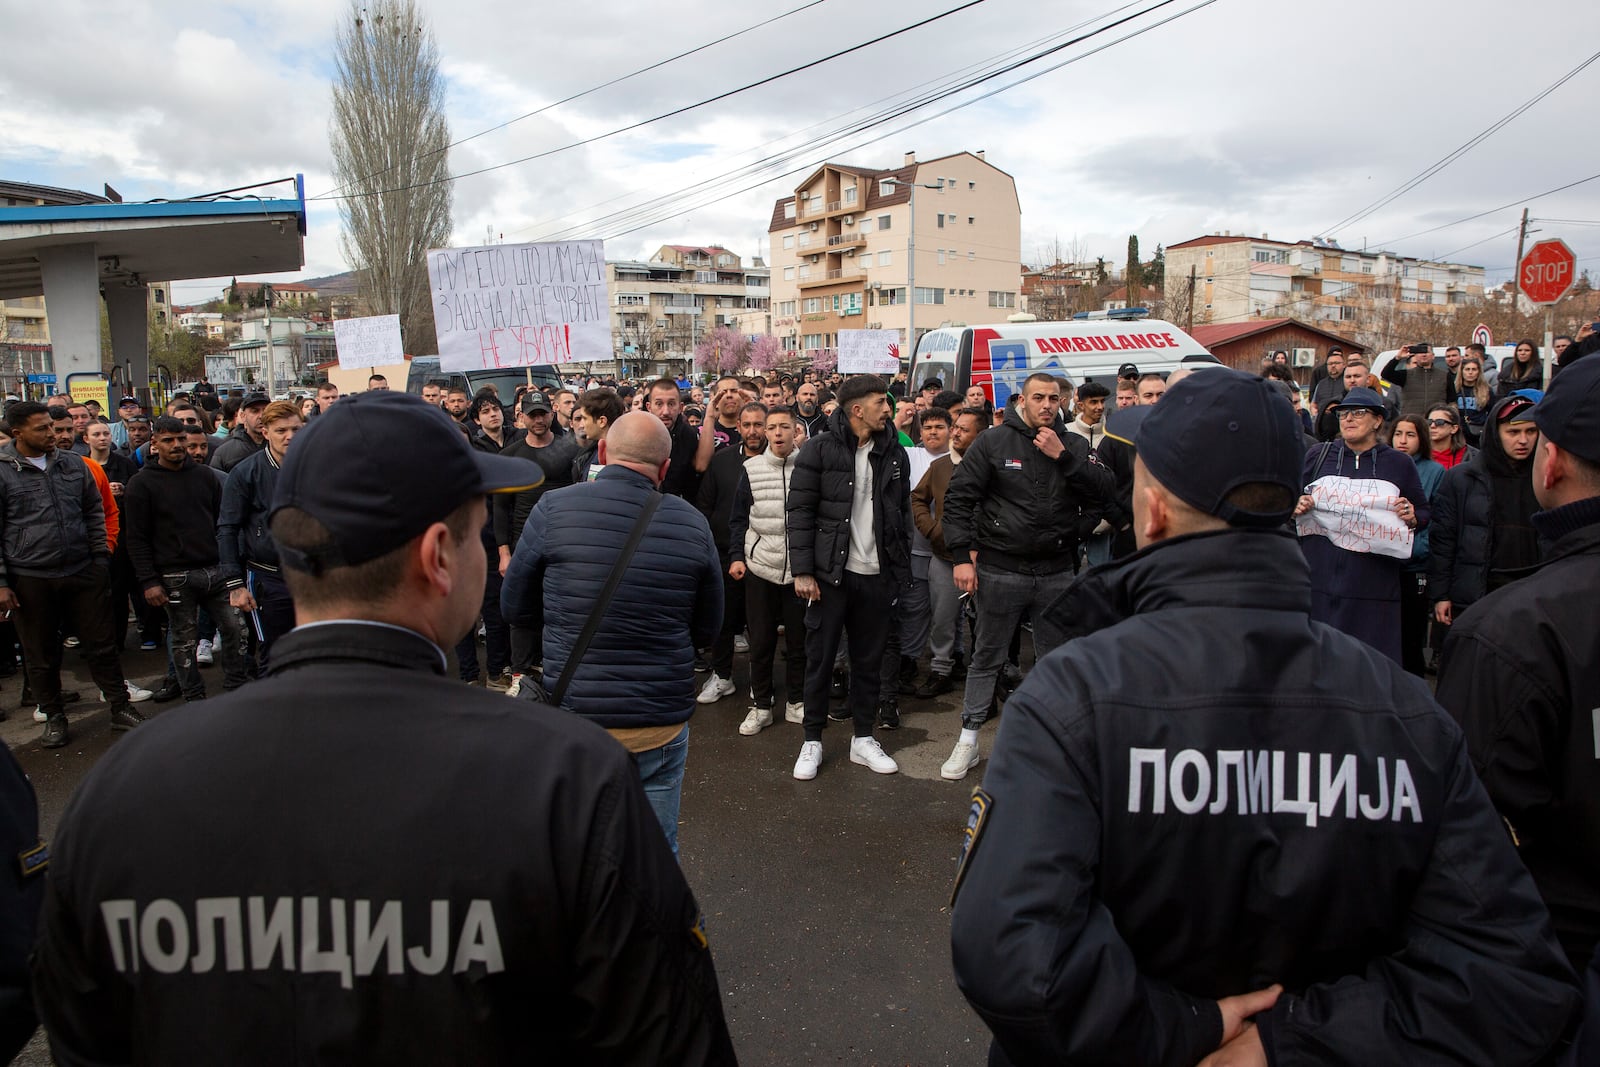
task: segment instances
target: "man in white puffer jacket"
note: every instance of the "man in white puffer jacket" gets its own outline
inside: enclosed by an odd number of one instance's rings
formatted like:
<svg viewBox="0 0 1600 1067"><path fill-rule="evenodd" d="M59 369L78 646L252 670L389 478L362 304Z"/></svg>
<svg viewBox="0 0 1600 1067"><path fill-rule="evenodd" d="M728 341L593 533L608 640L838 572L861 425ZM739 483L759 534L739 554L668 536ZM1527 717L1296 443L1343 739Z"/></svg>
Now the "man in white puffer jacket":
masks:
<svg viewBox="0 0 1600 1067"><path fill-rule="evenodd" d="M804 619L805 602L796 597L790 568L784 510L795 459L795 416L788 407L772 408L766 417L767 450L744 461L730 521L730 577L743 580L746 602L752 705L739 730L742 735L753 736L772 723L775 698L773 671L780 624L785 640L786 721L797 724L803 722L802 690L806 666Z"/></svg>

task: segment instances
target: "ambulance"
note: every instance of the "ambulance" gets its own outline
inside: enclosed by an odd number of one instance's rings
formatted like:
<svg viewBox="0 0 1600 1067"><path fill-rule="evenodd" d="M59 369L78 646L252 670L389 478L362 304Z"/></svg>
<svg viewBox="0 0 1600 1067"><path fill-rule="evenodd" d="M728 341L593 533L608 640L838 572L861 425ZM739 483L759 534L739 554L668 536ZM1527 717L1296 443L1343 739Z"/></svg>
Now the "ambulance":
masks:
<svg viewBox="0 0 1600 1067"><path fill-rule="evenodd" d="M921 336L908 371L912 390L937 377L945 388L964 393L972 385L980 385L999 411L1013 393L1020 393L1027 376L1041 371L1068 379L1074 388L1088 381L1098 381L1114 391L1119 368L1130 363L1142 373L1170 373L1187 356L1208 355L1206 348L1173 324L1148 317L1146 309L1136 308L1110 312L1090 313L1064 322L1019 322L940 328Z"/></svg>

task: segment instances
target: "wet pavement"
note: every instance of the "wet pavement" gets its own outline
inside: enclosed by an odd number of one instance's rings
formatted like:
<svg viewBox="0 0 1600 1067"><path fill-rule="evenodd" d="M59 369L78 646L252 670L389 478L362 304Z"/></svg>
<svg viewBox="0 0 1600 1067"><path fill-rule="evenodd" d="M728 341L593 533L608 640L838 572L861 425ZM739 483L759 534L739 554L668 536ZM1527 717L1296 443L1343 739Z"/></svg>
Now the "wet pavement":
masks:
<svg viewBox="0 0 1600 1067"><path fill-rule="evenodd" d="M737 693L694 713L680 827L681 862L706 916L729 1024L742 1064L981 1065L987 1057L987 1032L956 990L949 965L948 900L970 794L985 765L953 784L938 774L959 730L959 691L933 701L902 698L902 729L877 735L902 768L897 775L879 775L848 760L850 724L831 722L824 738L825 759L815 781L798 782L790 774L802 740L800 725L779 721L753 738L737 734L748 708L745 656L736 657ZM44 832L50 836L76 784L117 738L76 653L67 653L67 668L84 701L69 707L73 740L62 750L41 750L31 708L18 709L20 677L0 682L0 703L8 716L0 731L35 784ZM133 652L124 657L129 676L154 689L164 664L157 654ZM41 1034L15 1062L30 1067L50 1064ZM147 716L184 705L138 704ZM220 691L220 669L205 670L207 684ZM982 751L989 753L995 724L983 732Z"/></svg>

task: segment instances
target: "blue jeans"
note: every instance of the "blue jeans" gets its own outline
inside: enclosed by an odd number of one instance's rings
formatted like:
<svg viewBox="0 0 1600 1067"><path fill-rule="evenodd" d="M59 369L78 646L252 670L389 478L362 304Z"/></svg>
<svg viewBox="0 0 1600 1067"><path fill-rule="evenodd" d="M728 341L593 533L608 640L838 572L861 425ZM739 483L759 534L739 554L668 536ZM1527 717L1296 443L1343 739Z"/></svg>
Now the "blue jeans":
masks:
<svg viewBox="0 0 1600 1067"><path fill-rule="evenodd" d="M680 733L663 746L633 755L646 796L659 822L674 856L678 855L678 821L681 799L681 787L685 768L690 727L686 723Z"/></svg>

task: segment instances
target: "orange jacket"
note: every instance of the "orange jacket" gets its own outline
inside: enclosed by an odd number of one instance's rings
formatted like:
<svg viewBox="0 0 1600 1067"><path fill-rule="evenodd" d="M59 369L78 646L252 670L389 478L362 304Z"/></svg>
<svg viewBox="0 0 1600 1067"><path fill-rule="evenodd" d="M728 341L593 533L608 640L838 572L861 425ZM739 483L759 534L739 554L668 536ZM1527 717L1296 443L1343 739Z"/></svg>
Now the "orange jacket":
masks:
<svg viewBox="0 0 1600 1067"><path fill-rule="evenodd" d="M111 491L109 480L102 466L91 458L84 455L83 459L95 481L101 496L105 516L106 538L108 552L114 552L120 535L120 518L116 500Z"/></svg>

